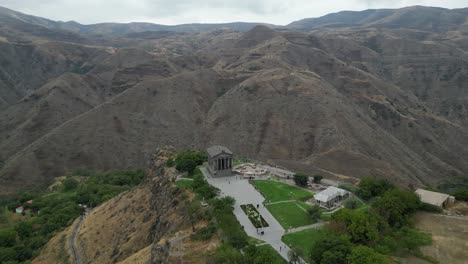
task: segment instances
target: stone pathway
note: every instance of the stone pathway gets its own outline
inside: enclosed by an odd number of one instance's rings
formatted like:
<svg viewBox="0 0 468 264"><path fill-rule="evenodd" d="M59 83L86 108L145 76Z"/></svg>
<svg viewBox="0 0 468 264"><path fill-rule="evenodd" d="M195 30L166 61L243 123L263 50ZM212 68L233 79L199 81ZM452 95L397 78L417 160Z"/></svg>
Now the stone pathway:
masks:
<svg viewBox="0 0 468 264"><path fill-rule="evenodd" d="M317 228L322 226L326 224L326 223L322 221L311 225L299 227L297 228L293 228L286 231L287 234L294 233L302 231L309 229Z"/></svg>
<svg viewBox="0 0 468 264"><path fill-rule="evenodd" d="M230 196L236 199L233 212L240 223L244 228L248 236L262 240L269 244L287 261L289 261L288 254L290 248L280 240L285 233L285 230L271 214L263 204L264 198L248 181L234 176L232 177L228 177L212 178L210 173L205 168L201 168L201 171L207 180L209 184L213 185L221 190L221 196ZM244 204L252 204L256 207L259 205L258 211L270 226L266 227L257 230L250 221L240 206ZM264 231L264 235L261 235L258 231ZM303 259L300 263L306 263Z"/></svg>
<svg viewBox="0 0 468 264"><path fill-rule="evenodd" d="M283 203L296 202L296 200L284 200L286 201L281 201L275 202L265 203L265 205L270 205L279 204Z"/></svg>

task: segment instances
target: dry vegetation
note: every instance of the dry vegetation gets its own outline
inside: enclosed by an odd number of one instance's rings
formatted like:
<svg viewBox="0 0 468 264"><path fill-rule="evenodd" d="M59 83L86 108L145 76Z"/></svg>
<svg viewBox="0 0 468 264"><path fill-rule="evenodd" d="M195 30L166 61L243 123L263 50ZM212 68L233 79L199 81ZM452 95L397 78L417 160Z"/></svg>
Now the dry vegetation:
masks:
<svg viewBox="0 0 468 264"><path fill-rule="evenodd" d="M117 197L94 209L90 214L83 222L78 233L79 241L78 239L79 250L83 259L89 262L108 263L112 261L120 261L132 255L151 244L150 230L157 214L151 210L151 192L150 187L146 185L122 194Z"/></svg>
<svg viewBox="0 0 468 264"><path fill-rule="evenodd" d="M440 263L465 264L468 259L468 217L457 217L434 214L426 213L418 213L415 218L416 227L421 230L427 232L432 233L433 243L431 246L423 247L422 250L423 254L432 257Z"/></svg>

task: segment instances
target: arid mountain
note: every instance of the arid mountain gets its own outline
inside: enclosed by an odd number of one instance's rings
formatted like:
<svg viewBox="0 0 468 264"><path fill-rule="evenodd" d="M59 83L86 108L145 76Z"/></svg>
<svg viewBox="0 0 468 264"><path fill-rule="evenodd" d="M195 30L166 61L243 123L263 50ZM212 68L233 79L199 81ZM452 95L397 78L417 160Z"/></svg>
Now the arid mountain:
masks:
<svg viewBox="0 0 468 264"><path fill-rule="evenodd" d="M310 30L324 28L360 27L373 28L400 29L402 28L443 33L447 31L460 30L467 30L468 24L466 20L468 13L468 8L452 10L441 8L418 6L413 6L400 9L372 9L359 12L353 11L345 11L328 15L318 18L310 18L297 21L288 25L288 28L304 30Z"/></svg>
<svg viewBox="0 0 468 264"><path fill-rule="evenodd" d="M59 21L54 21L35 16L27 15L6 8L0 7L0 21L5 22L10 22L14 21L16 23L20 22L43 27L53 30L65 30L80 34L93 35L103 34L108 35L121 35L151 31L163 31L186 32L190 32L211 31L221 29L229 29L243 31L249 30L258 25L269 25L265 23L255 23L239 22L212 24L186 24L170 26L158 24L140 22L128 23L104 23L85 25L72 21L65 22Z"/></svg>
<svg viewBox="0 0 468 264"><path fill-rule="evenodd" d="M0 191L5 192L47 183L54 177L76 168L111 169L116 168L143 167L158 146L172 145L180 149L203 148L215 143L225 145L241 156L273 161L291 168L330 176L385 177L402 186L415 185L434 185L468 174L468 36L466 9L452 10L417 7L403 9L341 13L295 23L280 29L258 26L246 32L224 29L211 31L189 30L185 32L151 32L127 31L121 36L102 35L98 37L56 28L33 19L14 19L6 15L0 28L0 77ZM407 17L421 18L418 22Z"/></svg>

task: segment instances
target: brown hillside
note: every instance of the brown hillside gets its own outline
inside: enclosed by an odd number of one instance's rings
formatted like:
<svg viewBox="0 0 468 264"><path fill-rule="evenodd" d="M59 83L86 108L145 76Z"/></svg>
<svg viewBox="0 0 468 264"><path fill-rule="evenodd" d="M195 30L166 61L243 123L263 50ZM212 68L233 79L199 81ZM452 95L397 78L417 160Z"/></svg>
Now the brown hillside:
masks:
<svg viewBox="0 0 468 264"><path fill-rule="evenodd" d="M76 168L107 169L143 167L157 147L169 144L179 149L204 148L215 143L229 146L237 155L276 162L308 172L325 171L331 174L358 177L370 176L387 178L400 185L432 185L468 174L468 106L466 102L468 97L468 38L460 17L467 19L465 10L414 8L395 11L370 12L359 14L338 14L327 19L343 21L332 28L324 25L305 26L309 33L258 26L244 33L227 30L162 35L156 38L102 36L98 39L87 36L73 44L69 38L37 32L28 34L22 31L23 40L14 40L0 29L2 59L7 60L0 72L16 78L0 78L1 99L0 108L0 192L5 193L50 182L54 177ZM413 14L420 14L421 20L417 23L406 19ZM439 28L428 29L426 21L438 22ZM434 13L444 14L445 19L431 18ZM29 54L35 54L34 63L30 63ZM24 63L13 62L16 56ZM454 19L446 18L453 13Z"/></svg>

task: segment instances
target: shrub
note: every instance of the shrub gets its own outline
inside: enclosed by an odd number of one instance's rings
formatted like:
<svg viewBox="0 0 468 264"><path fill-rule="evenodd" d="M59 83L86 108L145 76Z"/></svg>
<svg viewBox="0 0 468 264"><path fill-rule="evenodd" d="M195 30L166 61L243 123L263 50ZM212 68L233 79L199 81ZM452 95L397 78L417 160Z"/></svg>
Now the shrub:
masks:
<svg viewBox="0 0 468 264"><path fill-rule="evenodd" d="M441 213L443 212L442 208L439 207L434 205L425 203L421 203L421 205L419 209L423 211L434 213Z"/></svg>
<svg viewBox="0 0 468 264"><path fill-rule="evenodd" d="M311 218L311 219L316 220L318 220L320 218L321 212L320 207L317 205L314 206L308 209L308 213Z"/></svg>
<svg viewBox="0 0 468 264"><path fill-rule="evenodd" d="M11 247L15 245L17 235L15 231L11 229L2 229L4 230L0 230L0 247Z"/></svg>
<svg viewBox="0 0 468 264"><path fill-rule="evenodd" d="M323 176L319 175L314 175L313 178L313 182L318 184L319 183L320 183L323 178Z"/></svg>
<svg viewBox="0 0 468 264"><path fill-rule="evenodd" d="M416 211L421 205L420 199L414 192L405 190L394 189L386 192L383 196L378 198L372 205L372 209L384 219L390 226L395 227L401 227L407 223L408 216Z"/></svg>
<svg viewBox="0 0 468 264"><path fill-rule="evenodd" d="M353 247L351 255L350 254L349 259L351 264L384 264L388 263L388 259L383 255L380 254L373 249L365 246L358 246L354 248Z"/></svg>
<svg viewBox="0 0 468 264"><path fill-rule="evenodd" d="M68 177L64 180L63 185L64 191L70 191L76 189L78 187L79 183L76 179L69 177Z"/></svg>
<svg viewBox="0 0 468 264"><path fill-rule="evenodd" d="M187 172L190 176L194 171L197 166L203 164L203 162L207 160L207 156L203 152L195 151L183 151L185 152L180 152L176 157L175 161L175 165L177 170L183 172Z"/></svg>
<svg viewBox="0 0 468 264"><path fill-rule="evenodd" d="M192 234L191 237L194 240L207 240L211 238L216 232L217 230L216 226L212 223L211 222L208 226L201 228L196 231L196 233Z"/></svg>
<svg viewBox="0 0 468 264"><path fill-rule="evenodd" d="M310 257L315 263L328 264L347 264L347 256L351 253L352 245L346 237L333 235L329 235L324 237L317 241L313 247L310 252Z"/></svg>
<svg viewBox="0 0 468 264"><path fill-rule="evenodd" d="M457 200L466 201L468 201L468 188L462 188L464 189L460 189L453 193L453 194Z"/></svg>
<svg viewBox="0 0 468 264"><path fill-rule="evenodd" d="M166 162L166 166L169 167L173 167L175 164L175 162L173 158L169 158Z"/></svg>
<svg viewBox="0 0 468 264"><path fill-rule="evenodd" d="M294 181L296 185L301 186L307 186L308 180L308 176L303 174L298 173L294 175Z"/></svg>
<svg viewBox="0 0 468 264"><path fill-rule="evenodd" d="M392 184L385 180L379 179L363 178L359 184L359 186L358 195L364 199L368 200L377 196L381 196L382 195L387 191L394 188Z"/></svg>
<svg viewBox="0 0 468 264"><path fill-rule="evenodd" d="M357 209L359 207L359 203L356 199L352 198L350 199L348 199L344 204L345 208L350 209Z"/></svg>

